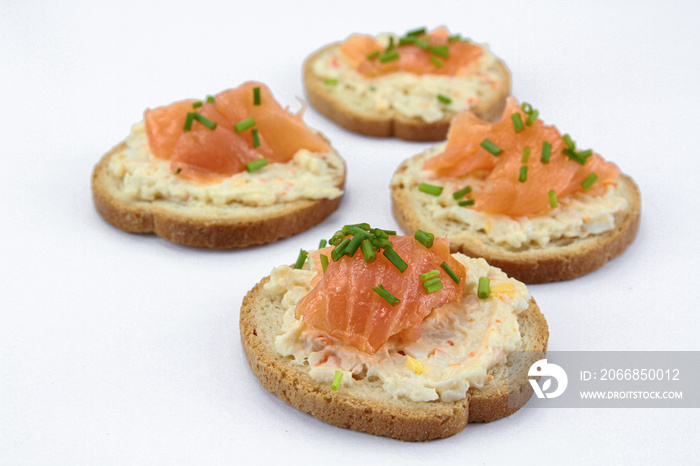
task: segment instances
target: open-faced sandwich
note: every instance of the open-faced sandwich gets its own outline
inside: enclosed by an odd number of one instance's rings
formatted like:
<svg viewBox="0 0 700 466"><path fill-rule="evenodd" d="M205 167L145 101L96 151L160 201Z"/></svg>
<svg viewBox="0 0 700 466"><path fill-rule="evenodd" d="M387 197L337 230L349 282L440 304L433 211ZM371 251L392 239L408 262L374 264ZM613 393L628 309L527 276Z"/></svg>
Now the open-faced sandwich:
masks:
<svg viewBox="0 0 700 466"><path fill-rule="evenodd" d="M622 253L636 236L640 214L640 196L638 188L631 178L621 173L617 166L589 149L581 150L567 133L563 135L553 126L546 125L539 119L537 110L510 97L501 119L492 123L483 121L467 110L453 119L446 142L403 162L394 175L391 184L394 216L406 232L424 229L448 238L453 252L459 251L473 257L482 257L511 276L527 283L540 283L574 278L599 268L608 260Z"/></svg>
<svg viewBox="0 0 700 466"><path fill-rule="evenodd" d="M168 240L185 245L210 248L237 248L274 241L303 231L320 222L338 207L342 197L345 174L345 163L323 136L305 125L300 112L295 114L280 106L266 86L260 83L250 82L202 100L183 100L170 105L146 110L143 121L134 125L129 136L104 156L94 169L92 181L93 198L97 211L111 224L127 232L157 234Z"/></svg>
<svg viewBox="0 0 700 466"><path fill-rule="evenodd" d="M505 65L483 46L449 33L446 28L442 27L428 33L424 28L411 31L404 35L382 34L377 37L355 34L344 41L326 46L309 57L304 66L304 82L309 103L321 113L347 129L362 134L379 137L393 136L407 140L428 141L444 140L452 116L465 109L470 109L484 119L495 119L500 115L510 88L510 75Z"/></svg>
<svg viewBox="0 0 700 466"><path fill-rule="evenodd" d="M330 245L308 253L302 250L295 265L277 267L245 296L239 322L242 342L250 366L263 387L295 407L333 425L408 441L420 441L451 436L462 430L468 422L488 422L513 413L526 403L533 392L527 379L529 367L547 351L548 325L525 286L482 260L450 253L448 241L421 230L413 236L396 236L395 232L358 225L347 225L330 239Z"/></svg>

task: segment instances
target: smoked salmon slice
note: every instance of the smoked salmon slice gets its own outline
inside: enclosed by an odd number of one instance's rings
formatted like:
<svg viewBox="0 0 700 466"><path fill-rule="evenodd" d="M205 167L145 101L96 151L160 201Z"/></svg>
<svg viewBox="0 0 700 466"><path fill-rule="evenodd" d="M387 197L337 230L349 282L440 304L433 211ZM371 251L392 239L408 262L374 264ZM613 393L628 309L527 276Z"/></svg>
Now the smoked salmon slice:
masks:
<svg viewBox="0 0 700 466"><path fill-rule="evenodd" d="M377 76L400 71L404 71L416 74L461 75L466 74L469 69L484 52L482 47L471 42L466 42L455 38L451 38L447 29L442 27L428 33L408 34L387 48L371 36L355 34L346 39L339 47L340 52L355 70L366 76Z"/></svg>
<svg viewBox="0 0 700 466"><path fill-rule="evenodd" d="M332 246L311 253L317 274L312 282L314 288L297 303L295 316L311 327L326 331L330 335L367 353L374 354L390 337L397 335L402 341L416 341L421 335L421 323L434 309L450 302L461 301L464 291L466 272L464 266L450 255L449 240L442 238L435 238L431 248L427 248L413 237L389 235L389 239L393 244L393 249L408 265L402 273L383 253L377 252L375 261L367 262L360 250L352 256L343 256L337 261L330 261L324 273L319 259L322 254L331 259ZM443 288L427 294L419 275L438 269ZM374 290L380 284L400 301L393 306ZM459 284L450 278L441 266L444 261L459 279Z"/></svg>
<svg viewBox="0 0 700 466"><path fill-rule="evenodd" d="M171 160L171 170L180 176L197 181L208 182L226 177L245 170L246 164L254 160L265 158L270 162L287 163L299 149L306 149L312 152L328 152L331 146L322 136L306 126L302 119L303 110L295 114L284 108L275 100L269 88L262 83L248 82L237 88L223 91L205 102L189 99L153 109L147 109L144 114L145 128L150 150L156 158ZM188 117L191 113L199 115L202 119L196 118L187 125ZM240 123L247 120L252 123L241 128ZM258 134L256 139L253 134L253 129Z"/></svg>
<svg viewBox="0 0 700 466"><path fill-rule="evenodd" d="M533 110L526 105L521 106L515 98L509 97L501 119L492 123L482 121L468 110L455 116L451 122L444 151L425 161L423 167L439 176L457 178L470 174L484 178L483 188L474 191L474 209L485 213L506 215L516 217L538 214L551 208L549 192L553 190L558 200L575 192L586 192L593 195L602 194L608 184L615 182L619 175L619 167L591 151L581 151L575 148L573 141L568 142L555 126L547 125L540 119L532 118ZM592 184L585 182L590 176L597 177ZM543 153L549 151L548 161L543 160ZM491 142L496 149L484 147ZM516 132L516 120L522 123Z"/></svg>

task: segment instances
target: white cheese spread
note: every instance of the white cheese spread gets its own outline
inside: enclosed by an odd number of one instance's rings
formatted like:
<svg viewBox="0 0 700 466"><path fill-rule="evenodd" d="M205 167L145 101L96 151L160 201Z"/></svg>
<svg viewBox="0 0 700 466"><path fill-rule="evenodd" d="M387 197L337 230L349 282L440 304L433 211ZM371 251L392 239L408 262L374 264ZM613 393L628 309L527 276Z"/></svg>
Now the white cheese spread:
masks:
<svg viewBox="0 0 700 466"><path fill-rule="evenodd" d="M402 71L373 77L368 77L356 72L336 46L322 53L313 64L313 71L320 78L329 83L325 87L347 105L359 111L383 114L396 112L408 118L419 118L428 123L435 122L478 104L482 99L501 86L503 78L495 56L483 45L484 53L467 73L459 76L416 74ZM390 35L380 35L377 40L387 46ZM437 99L438 94L450 99L451 103L445 103Z"/></svg>
<svg viewBox="0 0 700 466"><path fill-rule="evenodd" d="M310 283L316 272L309 270L296 270L288 266L282 266L273 270L264 291L272 296L282 296L281 302L284 309L282 332L276 339L275 348L283 356L291 356L297 364L309 366L309 375L317 381L332 382L336 371L343 371L342 386L351 386L362 378L379 381L384 390L394 397L420 401L440 400L450 402L465 398L470 387L481 387L487 382L489 369L505 359L507 352L518 349L521 339L517 315L528 308L529 294L524 284L508 277L498 269L490 266L482 259L474 259L455 253L455 258L465 265L467 272L465 291L461 302L450 303L434 310L423 322L421 336L416 342L402 343L389 340L374 354L367 354L295 318L296 303L312 289ZM477 299L476 286L481 275L491 278L491 295L486 299Z"/></svg>
<svg viewBox="0 0 700 466"><path fill-rule="evenodd" d="M392 187L400 186L412 193L411 199L416 209L440 226L440 232L445 234L453 241L459 241L462 236L472 236L477 233L483 242L499 246L511 250L520 250L530 248L545 248L555 240L583 238L615 229L615 214L628 208L628 202L625 197L619 194L617 186L611 184L602 196L591 196L580 192L558 200L558 206L542 215L515 218L503 215L483 213L471 208L461 206L450 194L470 184L476 192L484 182L476 177L466 176L456 178L438 177L431 171L422 169L425 160L444 151L445 144L439 144L429 151L408 161L406 171L395 174L391 182ZM435 196L420 192L418 186L422 181L444 187L442 195Z"/></svg>
<svg viewBox="0 0 700 466"><path fill-rule="evenodd" d="M134 125L126 143L126 147L110 159L109 169L111 174L122 180L124 194L136 200L151 201L159 199L165 199L192 204L202 204L218 206L262 207L302 200L333 199L342 195L342 190L337 187L344 177L345 167L342 158L333 151L326 153L313 153L304 149L298 151L289 163L273 163L251 173L242 172L212 184L201 184L173 175L169 161L155 158L150 151L143 122Z"/></svg>

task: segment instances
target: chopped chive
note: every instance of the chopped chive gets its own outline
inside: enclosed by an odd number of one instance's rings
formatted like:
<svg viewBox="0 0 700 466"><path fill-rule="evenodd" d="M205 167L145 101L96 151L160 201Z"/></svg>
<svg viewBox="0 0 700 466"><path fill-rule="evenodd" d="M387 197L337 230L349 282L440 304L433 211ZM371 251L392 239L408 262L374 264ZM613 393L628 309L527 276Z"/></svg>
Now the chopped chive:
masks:
<svg viewBox="0 0 700 466"><path fill-rule="evenodd" d="M328 242L324 239L321 239L319 245L318 249L322 249L322 248L326 247L327 243Z"/></svg>
<svg viewBox="0 0 700 466"><path fill-rule="evenodd" d="M383 64L392 61L399 59L399 55L398 51L394 50L385 53L379 57L379 61Z"/></svg>
<svg viewBox="0 0 700 466"><path fill-rule="evenodd" d="M376 228L372 230L372 233L376 236L374 237L388 239L388 235L384 230L377 228Z"/></svg>
<svg viewBox="0 0 700 466"><path fill-rule="evenodd" d="M421 281L425 281L433 278L439 276L440 272L436 269L430 271L419 275L419 280Z"/></svg>
<svg viewBox="0 0 700 466"><path fill-rule="evenodd" d="M394 306L401 301L382 286L384 285L379 284L371 289L376 292L376 293L390 304Z"/></svg>
<svg viewBox="0 0 700 466"><path fill-rule="evenodd" d="M415 45L425 50L428 50L430 47L429 41L422 39L418 39L415 41Z"/></svg>
<svg viewBox="0 0 700 466"><path fill-rule="evenodd" d="M347 247L351 240L351 238L344 238L331 252L331 257L334 262L339 260L344 254Z"/></svg>
<svg viewBox="0 0 700 466"><path fill-rule="evenodd" d="M444 286L441 281L439 277L436 277L436 278L423 282L423 287L427 295L437 291L441 290Z"/></svg>
<svg viewBox="0 0 700 466"><path fill-rule="evenodd" d="M381 230L387 235L397 235L397 232L394 230Z"/></svg>
<svg viewBox="0 0 700 466"><path fill-rule="evenodd" d="M390 247L387 248L384 248L383 253L386 258L401 272L403 273L409 265Z"/></svg>
<svg viewBox="0 0 700 466"><path fill-rule="evenodd" d="M256 124L255 118L252 116L240 121L234 125L234 128L237 133L241 133L243 131L252 127Z"/></svg>
<svg viewBox="0 0 700 466"><path fill-rule="evenodd" d="M525 122L527 126L532 126L536 120L539 115L539 111L537 110L533 110L528 116L528 117Z"/></svg>
<svg viewBox="0 0 700 466"><path fill-rule="evenodd" d="M599 178L597 174L595 172L591 172L587 177L582 183L582 188L583 186L584 191L588 191L592 186L598 179Z"/></svg>
<svg viewBox="0 0 700 466"><path fill-rule="evenodd" d="M215 98L213 96L209 95L207 95L205 100L206 100L207 103L213 103L215 102Z"/></svg>
<svg viewBox="0 0 700 466"><path fill-rule="evenodd" d="M472 206L475 204L475 200L473 199L468 199L458 202L459 207L460 206Z"/></svg>
<svg viewBox="0 0 700 466"><path fill-rule="evenodd" d="M461 280L460 279L455 272L451 269L447 263L443 261L442 265L441 263L441 268L445 271L456 284L459 284Z"/></svg>
<svg viewBox="0 0 700 466"><path fill-rule="evenodd" d="M461 40L461 36L460 34L456 34L448 37L448 42L460 41Z"/></svg>
<svg viewBox="0 0 700 466"><path fill-rule="evenodd" d="M432 247L434 239L434 234L418 229L414 234L414 238L427 248L429 249Z"/></svg>
<svg viewBox="0 0 700 466"><path fill-rule="evenodd" d="M262 158L250 162L246 164L246 170L249 172L253 172L262 168L269 164L266 158Z"/></svg>
<svg viewBox="0 0 700 466"><path fill-rule="evenodd" d="M395 45L395 41L394 36L390 36L389 38L389 42L385 50L385 52L389 52L394 49Z"/></svg>
<svg viewBox="0 0 700 466"><path fill-rule="evenodd" d="M353 224L345 225L342 230L342 231L347 232L352 232L353 230L357 230L358 228L364 231L369 231L371 228L369 224L367 223L359 223L357 224Z"/></svg>
<svg viewBox="0 0 700 466"><path fill-rule="evenodd" d="M453 193L453 197L455 200L459 199L472 191L472 187L469 185Z"/></svg>
<svg viewBox="0 0 700 466"><path fill-rule="evenodd" d="M322 270L324 274L329 263L329 261L328 256L324 254L320 254L320 261L322 266Z"/></svg>
<svg viewBox="0 0 700 466"><path fill-rule="evenodd" d="M371 241L372 245L376 248L380 248L384 249L389 248L393 248L393 243L387 239L381 238L373 238Z"/></svg>
<svg viewBox="0 0 700 466"><path fill-rule="evenodd" d="M521 109L528 115L532 113L533 109L532 105L526 102L522 102L521 105Z"/></svg>
<svg viewBox="0 0 700 466"><path fill-rule="evenodd" d="M256 148L260 146L260 143L259 132L257 129L253 129L252 132L253 143L253 147Z"/></svg>
<svg viewBox="0 0 700 466"><path fill-rule="evenodd" d="M203 102L199 101L192 103L192 108L195 109L196 109L202 106L203 104Z"/></svg>
<svg viewBox="0 0 700 466"><path fill-rule="evenodd" d="M440 45L434 45L430 48L430 52L436 55L440 56L444 58L448 58L449 56L449 50L448 46L443 44L438 44Z"/></svg>
<svg viewBox="0 0 700 466"><path fill-rule="evenodd" d="M529 146L525 146L523 150L523 154L521 158L521 163L525 164L528 163L531 151Z"/></svg>
<svg viewBox="0 0 700 466"><path fill-rule="evenodd" d="M525 128L523 124L522 119L520 113L515 113L511 114L511 119L516 133L522 132Z"/></svg>
<svg viewBox="0 0 700 466"><path fill-rule="evenodd" d="M258 107L261 103L260 87L254 87L253 90L253 104Z"/></svg>
<svg viewBox="0 0 700 466"><path fill-rule="evenodd" d="M194 115L197 113L191 112L187 113L187 114L185 123L183 127L183 131L186 132L190 131L194 120Z"/></svg>
<svg viewBox="0 0 700 466"><path fill-rule="evenodd" d="M477 296L481 299L485 299L489 297L490 291L490 279L483 276L479 278Z"/></svg>
<svg viewBox="0 0 700 466"><path fill-rule="evenodd" d="M331 385L331 390L335 391L339 390L340 384L342 380L343 375L343 371L335 371L334 378L334 379Z"/></svg>
<svg viewBox="0 0 700 466"><path fill-rule="evenodd" d="M420 183L418 187L419 191L435 196L439 196L442 192L443 191L443 187L433 185L426 183Z"/></svg>
<svg viewBox="0 0 700 466"><path fill-rule="evenodd" d="M306 261L307 256L308 254L306 250L301 249L298 257L296 262L294 266L294 269L301 269Z"/></svg>
<svg viewBox="0 0 700 466"><path fill-rule="evenodd" d="M434 270L438 272L438 275L436 276L431 277L423 282L424 287L425 286L428 286L433 284L436 283L441 282L441 277L439 276L439 272L440 271Z"/></svg>
<svg viewBox="0 0 700 466"><path fill-rule="evenodd" d="M558 204L555 191L556 190L552 189L548 191L549 204L551 208L555 208L559 205Z"/></svg>
<svg viewBox="0 0 700 466"><path fill-rule="evenodd" d="M417 37L415 36L408 36L400 38L399 39L398 45L400 46L404 46L410 44L415 44Z"/></svg>
<svg viewBox="0 0 700 466"><path fill-rule="evenodd" d="M424 27L420 28L418 28L410 31L406 33L406 36L418 36L426 33L426 28Z"/></svg>
<svg viewBox="0 0 700 466"><path fill-rule="evenodd" d="M519 179L518 177L519 182L525 182L527 179L527 168L529 168L525 165L522 165L519 172Z"/></svg>
<svg viewBox="0 0 700 466"><path fill-rule="evenodd" d="M592 155L593 151L590 149L582 151L580 151L578 152L579 156L586 158L590 157Z"/></svg>
<svg viewBox="0 0 700 466"><path fill-rule="evenodd" d="M548 164L550 160L552 146L551 145L548 141L543 141L541 155L541 162L545 164Z"/></svg>
<svg viewBox="0 0 700 466"><path fill-rule="evenodd" d="M217 127L217 123L209 119L198 113L194 113L193 118L201 123L208 128L212 130L213 130Z"/></svg>
<svg viewBox="0 0 700 466"><path fill-rule="evenodd" d="M586 157L583 157L577 152L568 148L563 149L561 152L574 161L582 165L584 165L587 159Z"/></svg>
<svg viewBox="0 0 700 466"><path fill-rule="evenodd" d="M563 138L567 146L573 151L576 149L575 143L571 138L569 134L564 134Z"/></svg>
<svg viewBox="0 0 700 466"><path fill-rule="evenodd" d="M359 234L355 234L352 238L350 242L345 249L344 253L349 256L352 257L355 253L360 247L363 240L369 237L364 235Z"/></svg>
<svg viewBox="0 0 700 466"><path fill-rule="evenodd" d="M181 166L180 168L179 166L176 171L172 174L177 175L182 171L182 170Z"/></svg>
<svg viewBox="0 0 700 466"><path fill-rule="evenodd" d="M331 238L329 241L329 244L336 246L340 244L343 240L346 235L344 231L340 230L338 230Z"/></svg>
<svg viewBox="0 0 700 466"><path fill-rule="evenodd" d="M363 256L364 256L365 262L369 263L373 262L376 258L376 254L372 245L369 239L364 239L361 243L361 248Z"/></svg>
<svg viewBox="0 0 700 466"><path fill-rule="evenodd" d="M324 83L327 85L335 85L339 83L338 79L334 78L329 78L324 81Z"/></svg>
<svg viewBox="0 0 700 466"><path fill-rule="evenodd" d="M502 149L497 146L493 143L487 139L484 139L480 145L486 150L492 154L492 155L497 156L502 153Z"/></svg>
<svg viewBox="0 0 700 466"><path fill-rule="evenodd" d="M452 103L452 99L444 95L438 93L437 98L441 103L448 104Z"/></svg>
<svg viewBox="0 0 700 466"><path fill-rule="evenodd" d="M441 60L433 56L430 56L429 59L431 63L440 68L444 66L444 62Z"/></svg>
<svg viewBox="0 0 700 466"><path fill-rule="evenodd" d="M379 50L377 50L367 55L366 58L369 60L373 60L379 57L381 53Z"/></svg>

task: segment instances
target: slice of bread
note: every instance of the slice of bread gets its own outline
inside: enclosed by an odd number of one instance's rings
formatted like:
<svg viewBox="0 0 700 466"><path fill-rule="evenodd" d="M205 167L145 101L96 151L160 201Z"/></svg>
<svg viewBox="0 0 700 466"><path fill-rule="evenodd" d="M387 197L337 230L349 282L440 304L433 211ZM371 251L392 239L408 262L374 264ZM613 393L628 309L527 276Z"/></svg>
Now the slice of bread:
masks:
<svg viewBox="0 0 700 466"><path fill-rule="evenodd" d="M111 158L126 148L126 142L122 142L105 155L95 167L92 178L93 199L97 211L107 222L124 231L135 233L153 233L175 243L190 246L217 249L233 249L272 242L304 231L321 222L337 209L342 199L342 195L334 198L306 199L257 207L236 205L236 203L219 205L212 203L207 204L160 198L152 200L137 200L125 192L123 178L115 175L109 168ZM337 179L336 187L342 190L345 180L344 163L342 173Z"/></svg>
<svg viewBox="0 0 700 466"><path fill-rule="evenodd" d="M508 248L489 240L483 232L471 229L466 225L451 221L436 219L421 202L422 194L413 186L408 186L401 182L392 182L392 200L394 217L406 234L412 234L418 229L432 232L437 236L448 236L452 253L460 252L472 257L482 257L490 264L503 270L506 274L523 282L533 284L572 279L593 271L603 266L608 260L620 255L635 238L639 224L641 204L639 189L630 177L620 174L616 193L627 200L627 207L614 214L614 229L580 238L563 237L551 240L546 246L531 245L518 248ZM410 159L401 164L394 175L396 180L408 170ZM425 153L414 157L425 157Z"/></svg>
<svg viewBox="0 0 700 466"><path fill-rule="evenodd" d="M435 401L417 402L393 397L382 388L381 382L364 378L353 382L352 386L333 391L330 383L316 382L309 374L309 365L300 365L293 362L291 357L282 357L275 349L275 337L281 333L284 313L280 296L269 297L262 287L270 280L267 276L244 297L240 317L241 340L249 365L263 387L294 407L332 425L406 441L424 441L451 436L463 430L468 422L489 422L511 414L524 405L533 393L528 380L528 369L546 350L549 332L546 321L534 300L530 300L529 307L518 316L522 340L522 351L510 353L506 362L495 366L490 372L494 377L480 389L472 387L464 399L452 402Z"/></svg>
<svg viewBox="0 0 700 466"><path fill-rule="evenodd" d="M426 122L423 118L407 116L392 108L379 112L358 104L351 99L339 97L326 82L326 78L317 74L313 68L316 61L331 50L337 48L339 44L331 44L312 54L304 63L303 76L307 98L310 104L321 113L341 126L353 132L376 137L396 137L402 139L416 141L436 141L445 140L451 118L458 112L447 110L442 118L436 121ZM491 71L499 77L495 89L488 85L478 90L479 100L471 106L471 110L482 119L490 121L499 118L505 106L505 100L510 91L510 73L503 62L496 60L494 67Z"/></svg>

